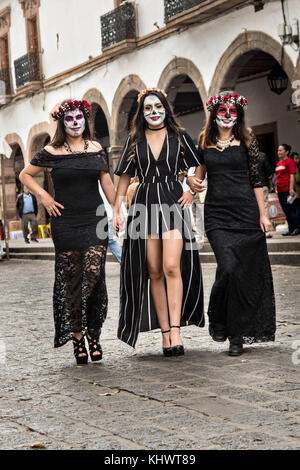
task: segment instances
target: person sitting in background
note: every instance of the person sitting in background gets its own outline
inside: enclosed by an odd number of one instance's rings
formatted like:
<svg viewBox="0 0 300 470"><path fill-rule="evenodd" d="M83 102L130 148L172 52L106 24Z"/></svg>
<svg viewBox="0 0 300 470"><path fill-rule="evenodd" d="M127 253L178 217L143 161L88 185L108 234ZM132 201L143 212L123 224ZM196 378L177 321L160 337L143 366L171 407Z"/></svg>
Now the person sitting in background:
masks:
<svg viewBox="0 0 300 470"><path fill-rule="evenodd" d="M269 160L267 156L264 152L259 152L260 161L259 168L259 169L261 176L263 187L264 200L265 210L267 217L269 213L268 200L270 188L272 185L272 168ZM266 235L267 238L272 238L272 234L269 232L267 232Z"/></svg>
<svg viewBox="0 0 300 470"><path fill-rule="evenodd" d="M37 219L38 207L37 200L34 194L30 193L28 187L24 185L23 192L18 196L16 204L18 215L22 221L22 229L25 243L30 243L28 238L29 234L29 222L31 227L32 232L31 237L31 241L38 242L37 238L38 236L38 228Z"/></svg>

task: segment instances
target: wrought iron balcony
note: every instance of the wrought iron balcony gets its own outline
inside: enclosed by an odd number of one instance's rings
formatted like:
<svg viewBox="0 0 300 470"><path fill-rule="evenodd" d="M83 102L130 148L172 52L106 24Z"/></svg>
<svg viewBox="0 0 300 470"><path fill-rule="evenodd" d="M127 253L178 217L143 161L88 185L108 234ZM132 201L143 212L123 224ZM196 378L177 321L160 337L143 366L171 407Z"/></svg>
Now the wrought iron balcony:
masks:
<svg viewBox="0 0 300 470"><path fill-rule="evenodd" d="M11 88L10 73L9 69L5 68L7 69L1 69L0 72L0 95L2 96L6 96L11 94Z"/></svg>
<svg viewBox="0 0 300 470"><path fill-rule="evenodd" d="M14 61L15 68L16 86L18 88L28 83L35 81L39 81L40 79L39 61L39 57L37 53L31 52L27 54Z"/></svg>
<svg viewBox="0 0 300 470"><path fill-rule="evenodd" d="M101 17L101 27L102 45L102 49L106 48L121 41L128 39L136 39L136 21L135 8L134 4L130 3L123 3L117 8L102 16Z"/></svg>
<svg viewBox="0 0 300 470"><path fill-rule="evenodd" d="M166 0L164 1L165 9L165 22L166 22L171 18L176 15L195 6L196 5L201 3L206 0Z"/></svg>

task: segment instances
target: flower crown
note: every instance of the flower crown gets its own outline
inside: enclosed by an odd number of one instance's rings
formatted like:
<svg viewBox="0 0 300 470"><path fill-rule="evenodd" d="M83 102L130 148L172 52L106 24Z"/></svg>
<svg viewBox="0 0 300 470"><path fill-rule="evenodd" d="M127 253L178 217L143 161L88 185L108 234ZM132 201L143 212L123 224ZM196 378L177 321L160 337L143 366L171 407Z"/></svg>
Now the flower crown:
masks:
<svg viewBox="0 0 300 470"><path fill-rule="evenodd" d="M154 91L159 92L163 94L165 98L167 98L167 94L163 89L155 88L149 88L142 90L138 95L137 100L138 104L140 102L141 98L145 95L149 93L150 95L151 91Z"/></svg>
<svg viewBox="0 0 300 470"><path fill-rule="evenodd" d="M239 105L246 109L248 105L248 100L244 97L242 95L236 94L230 94L228 95L220 95L212 96L206 104L206 107L208 111L212 111L213 109L216 105L225 104L229 103L233 105Z"/></svg>
<svg viewBox="0 0 300 470"><path fill-rule="evenodd" d="M90 104L85 100L68 100L62 105L60 105L58 109L51 114L52 118L56 121L63 117L66 113L70 111L74 111L76 109L80 109L89 119L91 112L92 108Z"/></svg>

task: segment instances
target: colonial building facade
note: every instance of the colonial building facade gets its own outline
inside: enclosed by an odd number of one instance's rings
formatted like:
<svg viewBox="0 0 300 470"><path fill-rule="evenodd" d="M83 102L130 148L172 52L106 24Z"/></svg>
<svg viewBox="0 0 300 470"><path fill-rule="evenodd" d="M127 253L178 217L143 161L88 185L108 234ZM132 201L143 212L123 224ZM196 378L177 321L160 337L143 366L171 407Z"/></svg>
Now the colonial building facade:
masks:
<svg viewBox="0 0 300 470"><path fill-rule="evenodd" d="M87 99L92 105L91 127L95 138L108 150L112 172L116 165L136 107L137 94L141 89L154 86L165 89L182 124L196 141L206 117L205 104L209 96L225 89L236 90L249 99L248 119L258 137L261 147L275 165L276 147L279 143L287 143L300 152L300 61L297 22L300 18L300 0L280 0L139 0L131 1L109 0L72 0L0 0L0 133L13 148L13 155L5 164L8 220L16 220L15 201L19 187L18 174L38 149L48 143L53 134L55 126L50 116L51 111L65 98ZM47 187L49 181L42 175L38 181ZM279 25L285 30L279 37Z"/></svg>

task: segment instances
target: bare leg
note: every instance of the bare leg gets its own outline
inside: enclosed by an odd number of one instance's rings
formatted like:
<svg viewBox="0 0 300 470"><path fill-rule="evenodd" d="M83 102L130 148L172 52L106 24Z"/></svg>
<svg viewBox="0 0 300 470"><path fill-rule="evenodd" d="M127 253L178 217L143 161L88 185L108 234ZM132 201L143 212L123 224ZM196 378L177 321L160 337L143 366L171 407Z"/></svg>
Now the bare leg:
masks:
<svg viewBox="0 0 300 470"><path fill-rule="evenodd" d="M163 234L163 269L167 284L168 301L171 325L180 326L181 314L182 307L183 287L180 265L182 251L183 245L183 241L179 231L177 230L173 230ZM182 341L180 337L180 328L171 328L171 346L182 345Z"/></svg>
<svg viewBox="0 0 300 470"><path fill-rule="evenodd" d="M150 287L160 326L162 331L165 331L170 329L168 313L167 299L164 281L164 275L162 265L162 239L152 239L148 237L147 244L147 262L150 281ZM170 343L169 334L163 334L163 347L170 347Z"/></svg>

